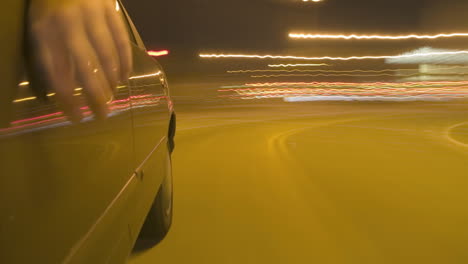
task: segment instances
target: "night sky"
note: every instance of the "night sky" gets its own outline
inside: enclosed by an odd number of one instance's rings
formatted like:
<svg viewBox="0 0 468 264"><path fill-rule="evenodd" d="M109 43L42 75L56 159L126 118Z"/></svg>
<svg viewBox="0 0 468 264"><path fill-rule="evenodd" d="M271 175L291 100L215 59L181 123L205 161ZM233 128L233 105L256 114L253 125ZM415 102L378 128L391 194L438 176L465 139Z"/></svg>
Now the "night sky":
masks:
<svg viewBox="0 0 468 264"><path fill-rule="evenodd" d="M173 56L187 60L195 59L199 52L260 53L307 55L333 55L338 56L380 54L396 54L429 45L436 47L446 47L446 42L431 42L425 43L420 41L392 42L343 42L323 41L317 42L305 41L301 42L288 40L289 31L299 31L338 34L400 34L417 33L466 32L468 28L468 19L464 19L468 13L468 0L326 0L320 3L305 3L300 0L167 0L124 0L125 5L146 44L149 49L170 49Z"/></svg>
<svg viewBox="0 0 468 264"><path fill-rule="evenodd" d="M148 0L133 1L126 0L125 4L147 45L155 48L159 47L190 46L189 48L210 48L251 49L268 47L273 49L281 47L285 44L285 37L290 29L300 29L309 30L314 28L315 18L314 14L318 13L319 32L348 33L407 33L421 30L421 18L424 11L440 1L418 0L394 0L390 1L362 0L326 0L321 3L307 3L282 0L187 0L176 1ZM446 5L463 1L442 1Z"/></svg>

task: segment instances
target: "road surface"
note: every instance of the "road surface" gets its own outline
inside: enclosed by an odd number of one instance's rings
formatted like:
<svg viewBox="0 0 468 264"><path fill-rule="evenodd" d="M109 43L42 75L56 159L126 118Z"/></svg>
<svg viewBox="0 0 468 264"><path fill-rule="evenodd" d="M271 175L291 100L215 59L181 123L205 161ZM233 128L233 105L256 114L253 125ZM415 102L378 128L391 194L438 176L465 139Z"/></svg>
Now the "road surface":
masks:
<svg viewBox="0 0 468 264"><path fill-rule="evenodd" d="M179 102L177 144L173 158L175 188L174 221L171 231L162 243L149 250L132 254L129 264L178 263L203 264L256 264L260 263L283 264L321 263L340 264L356 263L363 264L468 263L468 105L462 102L314 102L288 103L278 99L262 99L245 102L231 100L187 105ZM202 90L206 87L200 84L191 88Z"/></svg>

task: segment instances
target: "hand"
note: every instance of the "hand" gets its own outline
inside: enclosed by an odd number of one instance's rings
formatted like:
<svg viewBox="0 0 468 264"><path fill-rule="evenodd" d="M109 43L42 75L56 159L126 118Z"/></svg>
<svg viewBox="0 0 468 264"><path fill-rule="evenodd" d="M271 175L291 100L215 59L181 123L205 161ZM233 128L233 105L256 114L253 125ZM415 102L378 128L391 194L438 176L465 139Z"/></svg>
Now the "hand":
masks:
<svg viewBox="0 0 468 264"><path fill-rule="evenodd" d="M40 67L44 68L49 85L54 89L58 100L69 119L78 123L82 118L78 100L74 95L74 90L81 85L90 107L97 119L106 119L109 110L107 103L113 99L113 93L118 83L126 81L132 67L132 59L131 48L128 33L120 14L116 11L116 0L32 0L29 16L30 30Z"/></svg>

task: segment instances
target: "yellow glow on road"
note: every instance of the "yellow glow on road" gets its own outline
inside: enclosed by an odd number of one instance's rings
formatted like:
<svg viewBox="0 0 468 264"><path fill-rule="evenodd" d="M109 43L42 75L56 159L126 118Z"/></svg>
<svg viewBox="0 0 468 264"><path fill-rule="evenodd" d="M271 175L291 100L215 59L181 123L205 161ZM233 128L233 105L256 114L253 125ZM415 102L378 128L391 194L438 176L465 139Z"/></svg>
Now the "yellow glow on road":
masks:
<svg viewBox="0 0 468 264"><path fill-rule="evenodd" d="M356 60L379 59L407 58L420 57L425 57L439 55L453 55L468 54L468 50L462 50L460 51L449 51L433 52L419 53L399 55L370 56L361 56L339 57L333 57L329 56L317 57L294 56L286 55L261 55L239 54L200 54L199 56L202 58L227 58L250 59L281 59L304 60L334 60L343 61Z"/></svg>
<svg viewBox="0 0 468 264"><path fill-rule="evenodd" d="M329 64L321 63L319 64L269 64L268 67L300 67L308 67L325 66L330 66Z"/></svg>
<svg viewBox="0 0 468 264"><path fill-rule="evenodd" d="M290 33L288 37L295 39L340 39L349 40L353 39L362 40L370 40L374 39L383 40L395 40L418 39L436 39L443 38L464 37L468 37L468 33L451 33L447 34L445 33L433 35L419 35L415 34L394 36L386 35L358 35L354 34L350 35L337 34L339 35L319 34L293 33Z"/></svg>

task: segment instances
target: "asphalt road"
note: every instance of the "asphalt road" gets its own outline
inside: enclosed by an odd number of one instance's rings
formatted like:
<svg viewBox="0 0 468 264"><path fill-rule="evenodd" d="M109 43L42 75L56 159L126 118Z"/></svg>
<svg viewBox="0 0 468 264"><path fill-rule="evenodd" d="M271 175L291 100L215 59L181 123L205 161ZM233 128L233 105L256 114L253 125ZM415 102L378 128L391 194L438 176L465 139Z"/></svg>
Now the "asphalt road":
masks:
<svg viewBox="0 0 468 264"><path fill-rule="evenodd" d="M276 263L323 263L395 264L436 263L467 264L468 257L468 105L462 102L446 103L309 102L305 103L286 103L276 98L244 102L224 101L186 105L179 103L177 145L173 158L175 188L174 221L171 231L161 244L147 251L134 254L130 260L130 264L177 263L203 264Z"/></svg>

